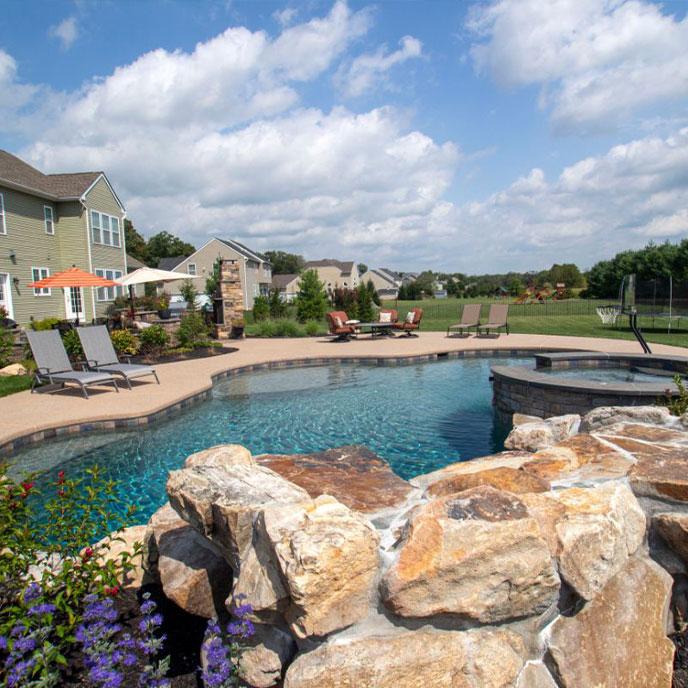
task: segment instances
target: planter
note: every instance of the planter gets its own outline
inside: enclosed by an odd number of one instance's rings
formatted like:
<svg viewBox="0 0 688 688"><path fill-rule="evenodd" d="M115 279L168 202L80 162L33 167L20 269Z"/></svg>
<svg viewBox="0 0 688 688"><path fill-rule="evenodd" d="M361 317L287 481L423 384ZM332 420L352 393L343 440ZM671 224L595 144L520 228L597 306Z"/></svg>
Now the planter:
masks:
<svg viewBox="0 0 688 688"><path fill-rule="evenodd" d="M231 339L240 339L244 337L244 326L232 326L230 336Z"/></svg>
<svg viewBox="0 0 688 688"><path fill-rule="evenodd" d="M167 308L163 309L158 310L158 317L162 320L169 320L171 317L171 309Z"/></svg>

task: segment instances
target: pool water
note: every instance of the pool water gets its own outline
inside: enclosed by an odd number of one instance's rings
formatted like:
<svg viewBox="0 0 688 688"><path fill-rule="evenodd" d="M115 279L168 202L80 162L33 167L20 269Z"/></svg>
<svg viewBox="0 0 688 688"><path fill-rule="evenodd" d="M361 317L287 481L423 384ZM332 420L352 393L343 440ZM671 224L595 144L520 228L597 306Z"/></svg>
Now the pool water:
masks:
<svg viewBox="0 0 688 688"><path fill-rule="evenodd" d="M671 377L650 374L636 371L626 368L580 368L558 369L538 368L536 372L542 372L554 377L591 381L603 384L611 384L621 382L630 383L655 383L671 381Z"/></svg>
<svg viewBox="0 0 688 688"><path fill-rule="evenodd" d="M489 379L491 364L523 364L517 359L482 359L448 360L412 365L378 367L343 364L246 373L221 381L215 386L212 398L160 423L133 431L93 434L54 440L24 450L13 458L11 472L15 478L24 471L45 470L42 480L53 480L61 469L74 477L96 463L101 466L106 476L117 481L119 493L139 510L134 521L142 522L165 502L165 484L168 471L180 468L188 454L219 443L245 444L253 453L308 453L348 444L362 444L388 461L397 474L407 479L455 462L500 451L509 428L499 422L492 408L492 391Z"/></svg>

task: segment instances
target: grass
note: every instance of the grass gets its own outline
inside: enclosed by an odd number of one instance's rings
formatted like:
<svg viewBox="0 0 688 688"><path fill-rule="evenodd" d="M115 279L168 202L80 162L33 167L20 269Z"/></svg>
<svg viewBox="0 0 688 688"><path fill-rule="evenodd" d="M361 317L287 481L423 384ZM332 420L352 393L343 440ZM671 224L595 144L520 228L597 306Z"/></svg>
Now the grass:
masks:
<svg viewBox="0 0 688 688"><path fill-rule="evenodd" d="M0 398L11 394L29 389L31 386L31 376L25 375L18 376L0 376Z"/></svg>

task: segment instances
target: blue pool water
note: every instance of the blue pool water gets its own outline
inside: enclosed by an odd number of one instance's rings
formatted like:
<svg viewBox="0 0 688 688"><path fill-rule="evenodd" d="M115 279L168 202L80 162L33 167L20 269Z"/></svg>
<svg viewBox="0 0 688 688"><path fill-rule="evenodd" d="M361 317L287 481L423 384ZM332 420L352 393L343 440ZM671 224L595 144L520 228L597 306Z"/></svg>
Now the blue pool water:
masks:
<svg viewBox="0 0 688 688"><path fill-rule="evenodd" d="M592 381L604 384L611 384L619 382L652 383L656 383L664 381L671 381L671 377L654 375L625 368L581 368L557 369L539 368L536 372L543 372L551 376L560 378Z"/></svg>
<svg viewBox="0 0 688 688"><path fill-rule="evenodd" d="M135 431L96 434L53 440L25 450L12 459L14 477L27 470L46 470L44 479L54 479L60 469L73 476L98 463L108 477L117 480L120 494L139 509L135 520L140 522L165 502L165 483L168 471L181 467L188 454L219 443L240 443L255 453L307 453L348 444L363 444L388 461L396 473L407 479L450 463L500 451L508 430L494 415L489 377L491 364L524 364L520 359L451 360L391 367L360 366L343 364L247 373L222 381L215 386L212 399L153 426Z"/></svg>

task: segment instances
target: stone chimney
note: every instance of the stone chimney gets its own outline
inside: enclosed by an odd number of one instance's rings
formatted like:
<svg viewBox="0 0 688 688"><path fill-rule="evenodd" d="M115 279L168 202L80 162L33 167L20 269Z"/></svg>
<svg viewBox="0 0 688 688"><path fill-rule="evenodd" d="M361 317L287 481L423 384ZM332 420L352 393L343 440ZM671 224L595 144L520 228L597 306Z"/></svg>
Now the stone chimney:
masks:
<svg viewBox="0 0 688 688"><path fill-rule="evenodd" d="M240 265L238 260L224 258L221 262L220 275L220 293L222 300L222 306L221 310L223 322L217 325L218 338L225 339L234 336L240 335L236 327L233 328L232 322L243 321L244 313L244 301L240 278ZM243 325L240 332L243 334Z"/></svg>

